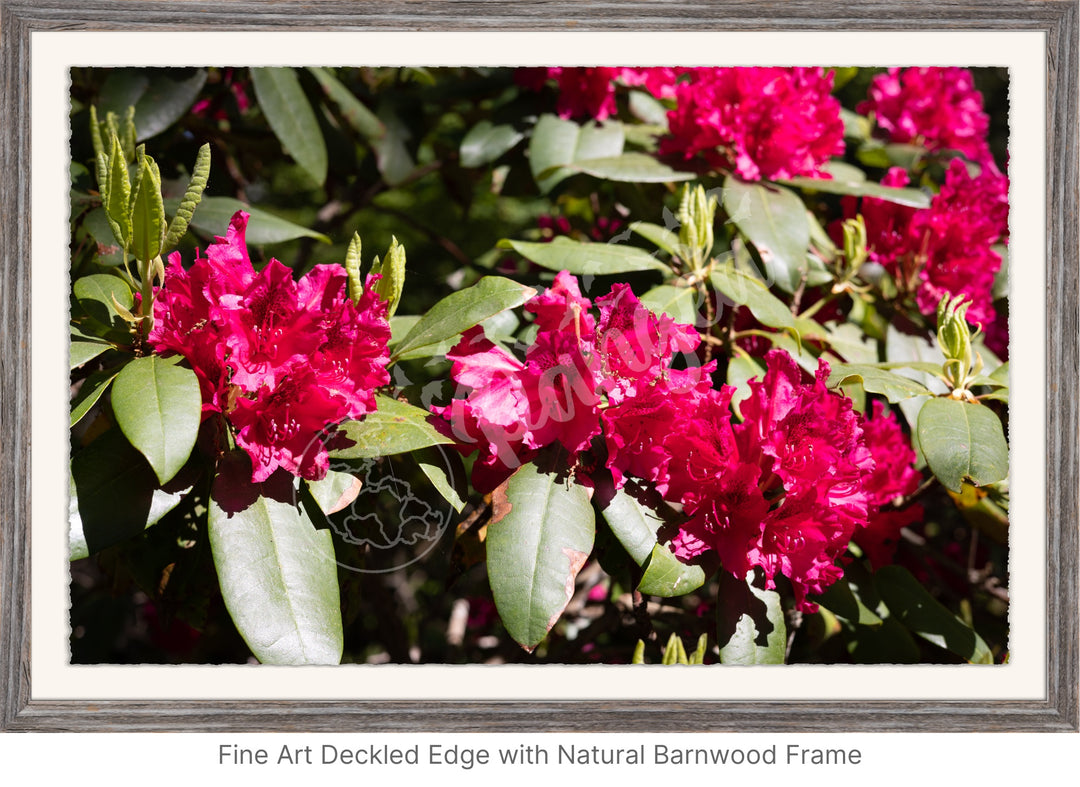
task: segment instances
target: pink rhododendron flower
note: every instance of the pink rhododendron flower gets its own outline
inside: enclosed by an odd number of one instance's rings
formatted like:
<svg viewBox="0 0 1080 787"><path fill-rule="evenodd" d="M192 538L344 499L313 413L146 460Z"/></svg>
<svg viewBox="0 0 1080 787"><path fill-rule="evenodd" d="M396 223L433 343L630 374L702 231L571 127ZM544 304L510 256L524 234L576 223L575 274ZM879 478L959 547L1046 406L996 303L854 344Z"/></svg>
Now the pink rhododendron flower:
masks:
<svg viewBox="0 0 1080 787"><path fill-rule="evenodd" d="M551 287L525 305L536 316L537 336L521 361L487 340L479 326L467 332L448 357L454 362L451 374L466 394L433 411L448 420L445 428L466 452L479 451L472 478L479 491L490 491L546 446L558 443L568 454L564 464L577 468L576 481L588 484L600 453L618 489L631 477L647 482L665 499L680 506L687 519L670 548L684 561L711 550L727 571L740 578L760 566L772 588L781 573L790 580L801 609L816 609L807 597L821 592L843 574L839 560L853 536L880 507L865 483L876 465L863 436L862 420L847 397L825 387L829 367L823 363L810 384L792 357L780 349L768 352L764 378L750 382L751 395L741 406L743 423L732 423L731 387L712 388L714 364L675 368L677 356L692 357L701 342L695 328L649 312L623 283L595 301L600 317L595 320L573 277L563 271Z"/></svg>
<svg viewBox="0 0 1080 787"><path fill-rule="evenodd" d="M616 113L615 93L613 82L622 69L605 67L550 67L546 68L526 68L518 69L515 76L519 84L529 89L539 90L551 79L558 84L559 95L557 105L557 112L562 118L587 117L602 120Z"/></svg>
<svg viewBox="0 0 1080 787"><path fill-rule="evenodd" d="M620 80L626 85L643 87L656 98L667 99L674 99L676 95L676 85L683 74L692 73L695 69L679 67L647 67L643 68L621 68Z"/></svg>
<svg viewBox="0 0 1080 787"><path fill-rule="evenodd" d="M347 295L347 275L341 266L319 265L297 283L289 269L273 258L259 273L253 270L244 241L248 215L239 211L233 218L225 238L220 238L186 271L177 252L170 256L163 286L158 290L154 305L154 325L148 340L157 353L181 353L193 367L202 391L204 416L220 412L234 429L236 442L252 458L252 481L263 482L278 468L311 480L325 476L329 455L318 436L327 427L375 410L374 389L389 383L387 342L391 336L384 303L369 286L356 304Z"/></svg>
<svg viewBox="0 0 1080 787"><path fill-rule="evenodd" d="M766 355L767 371L762 379L750 381L751 395L740 405L744 421L733 426L725 413L713 411L692 419L667 444L678 451L674 463L685 462L689 472L683 485L670 484L668 499L678 499L689 519L672 545L676 554L686 560L711 549L717 553L725 570L742 579L754 566L763 569L767 587L775 587L775 577L782 573L791 582L798 607L811 612L817 608L806 596L820 593L844 573L838 562L854 533L866 524L871 501L862 481L872 470L875 462L865 444L860 419L847 398L824 387L829 367L822 361L812 384L803 383L801 369L786 352L775 350Z"/></svg>
<svg viewBox="0 0 1080 787"><path fill-rule="evenodd" d="M592 67L529 67L516 69L515 79L520 86L533 90L541 90L550 80L555 82L559 92L557 111L562 118L590 118L602 121L617 113L616 86L620 82L626 86L641 86L658 98L674 98L676 83L680 75L693 69L664 67L642 68Z"/></svg>
<svg viewBox="0 0 1080 787"><path fill-rule="evenodd" d="M1002 261L992 245L1004 240L1008 230L1008 179L992 166L985 166L977 176L970 175L963 161L954 158L947 169L945 183L928 208L917 209L870 197L863 198L858 209L865 218L870 258L884 266L896 280L901 290L914 291L920 312L927 315L935 314L938 301L945 295L967 295L971 303L967 316L971 322L987 326L994 323L993 284ZM907 174L895 167L882 182L886 185L907 186ZM845 211L849 217L856 213L856 199L845 197Z"/></svg>
<svg viewBox="0 0 1080 787"><path fill-rule="evenodd" d="M478 490L490 491L541 448L559 441L571 454L571 461L599 431L597 383L594 376L598 364L590 346L595 322L588 312L591 302L582 297L575 278L566 272L558 274L552 287L530 300L524 308L533 313L539 330L535 341L526 352L524 363L487 340L480 326L470 329L447 356L453 363L450 376L470 393L432 411L447 420L449 433L467 450L481 450L473 471L473 481Z"/></svg>
<svg viewBox="0 0 1080 787"><path fill-rule="evenodd" d="M591 302L581 295L575 277L561 271L552 286L526 304L539 329L522 362L485 338L481 328L470 329L447 357L454 362L450 374L467 394L432 410L448 422L445 428L465 450L481 452L474 466L473 481L479 490L490 491L543 447L558 443L569 453L568 464L572 466L602 430L602 422L612 424L624 405L629 408L640 399L668 396L709 385L708 372L715 367L674 370L669 367L676 353L697 349L698 339L691 326L678 326L666 316L658 318L641 305L627 285L617 284L609 294L597 300L599 323L590 312ZM622 457L629 463L633 447ZM617 473L620 459L611 460Z"/></svg>
<svg viewBox="0 0 1080 787"><path fill-rule="evenodd" d="M831 95L832 75L818 68L786 68L732 67L692 69L692 80L675 85L676 108L669 113L670 135L661 140L660 152L681 155L687 160L700 153L711 166L733 171L746 180L785 178L803 175L822 176L820 169L831 157L845 152L839 101Z"/></svg>
<svg viewBox="0 0 1080 787"><path fill-rule="evenodd" d="M916 455L894 415L879 401L873 401L871 416L863 421L863 429L866 445L874 459L874 470L862 480L871 508L867 526L856 531L854 540L863 549L875 569L891 562L898 542L900 529L922 520L923 510L921 505L915 504L896 510L887 507L896 500L912 494L918 489L923 476L915 469Z"/></svg>
<svg viewBox="0 0 1080 787"><path fill-rule="evenodd" d="M987 138L989 119L983 109L982 95L975 87L971 71L956 67L915 67L905 69L893 68L875 77L870 86L868 100L858 105L857 112L864 114L873 113L877 124L892 142L921 144L930 150L956 150L976 162L985 163L991 159Z"/></svg>
<svg viewBox="0 0 1080 787"><path fill-rule="evenodd" d="M1008 204L1008 180L992 168L984 168L981 174L972 178L963 162L954 158L947 172L945 183L927 211L921 211L912 218L911 234L913 252L915 242L925 242L925 262L921 272L922 281L918 291L918 306L925 315L935 313L940 298L946 294L967 294L973 303L967 313L970 322L987 325L995 320L992 294L994 279L1001 265L1001 256L990 247L1003 238L1007 228Z"/></svg>

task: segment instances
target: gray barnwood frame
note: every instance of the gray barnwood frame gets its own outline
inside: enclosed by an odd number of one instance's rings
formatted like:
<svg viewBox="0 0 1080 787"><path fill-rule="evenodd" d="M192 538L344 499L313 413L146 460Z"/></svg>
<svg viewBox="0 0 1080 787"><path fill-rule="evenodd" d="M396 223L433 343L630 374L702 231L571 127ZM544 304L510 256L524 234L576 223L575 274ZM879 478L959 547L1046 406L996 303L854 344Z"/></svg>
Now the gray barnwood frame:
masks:
<svg viewBox="0 0 1080 787"><path fill-rule="evenodd" d="M804 0L630 0L619 4L594 0L458 0L250 1L0 0L0 45L2 49L0 236L0 509L0 730L77 731L623 731L1076 731L1078 727L1078 461L1078 197L1078 0L891 0L887 2ZM945 30L1043 31L1046 43L1047 285L1046 295L1047 387L1047 623L1046 699L1035 701L726 702L722 701L489 702L225 701L35 701L31 699L30 638L30 421L32 405L30 307L30 34L35 31L88 30L210 30L313 30L522 30L674 31Z"/></svg>

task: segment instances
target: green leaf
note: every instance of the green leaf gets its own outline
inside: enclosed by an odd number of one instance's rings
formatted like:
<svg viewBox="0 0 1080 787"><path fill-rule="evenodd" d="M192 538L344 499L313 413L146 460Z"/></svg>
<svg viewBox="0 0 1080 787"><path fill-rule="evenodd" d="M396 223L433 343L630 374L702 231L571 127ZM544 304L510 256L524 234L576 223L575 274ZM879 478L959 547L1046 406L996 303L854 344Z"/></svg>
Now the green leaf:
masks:
<svg viewBox="0 0 1080 787"><path fill-rule="evenodd" d="M744 182L730 175L723 185L723 207L729 218L743 235L754 244L770 276L783 291L793 293L801 282L807 263L807 251L810 244L810 228L805 207L801 199L788 189L778 186Z"/></svg>
<svg viewBox="0 0 1080 787"><path fill-rule="evenodd" d="M717 634L721 663L742 665L783 664L785 660L786 640L786 626L779 594L775 591L761 589L753 584L753 572L743 581L739 580L723 569L719 574L717 609Z"/></svg>
<svg viewBox="0 0 1080 787"><path fill-rule="evenodd" d="M498 243L499 248L513 249L527 259L550 270L559 271L565 270L576 275L606 275L648 270L653 270L670 273L669 267L644 250L636 247L618 244L579 242L559 235L548 243L539 243L503 240Z"/></svg>
<svg viewBox="0 0 1080 787"><path fill-rule="evenodd" d="M872 123L869 118L865 117L845 108L841 108L840 113L841 119L844 124L844 134L845 138L862 141L868 139L872 131Z"/></svg>
<svg viewBox="0 0 1080 787"><path fill-rule="evenodd" d="M659 543L657 534L663 522L655 512L645 506L624 490L617 490L602 512L609 528L626 551L638 565L645 569L637 589L645 594L666 597L674 597L684 595L702 586L707 578L702 567L682 563L666 547Z"/></svg>
<svg viewBox="0 0 1080 787"><path fill-rule="evenodd" d="M969 481L976 486L985 486L1004 479L1009 473L1009 451L1000 419L992 410L985 406L947 398L934 398L925 403L918 416L918 438L923 453L932 472L947 489L957 493L961 492L964 481Z"/></svg>
<svg viewBox="0 0 1080 787"><path fill-rule="evenodd" d="M200 202L209 177L211 158L210 147L208 143L200 147L191 179L183 197L174 212L174 217L168 227L167 233L162 245L163 250L167 251L175 247L186 232L195 210Z"/></svg>
<svg viewBox="0 0 1080 787"><path fill-rule="evenodd" d="M766 285L758 279L734 268L732 264L725 264L716 268L710 275L710 281L714 288L736 304L747 307L758 321L765 325L776 328L796 330L796 323L789 307L772 294Z"/></svg>
<svg viewBox="0 0 1080 787"><path fill-rule="evenodd" d="M832 365L830 375L826 383L829 388L836 388L853 381L861 383L865 391L884 395L890 403L895 403L917 396L930 394L929 389L919 383L875 366L856 364L845 364L837 363Z"/></svg>
<svg viewBox="0 0 1080 787"><path fill-rule="evenodd" d="M103 195L104 205L114 237L125 247L131 244L131 225L130 206L131 186L126 159L119 140L113 136L107 174L107 181Z"/></svg>
<svg viewBox="0 0 1080 787"><path fill-rule="evenodd" d="M601 512L614 535L638 565L644 565L649 559L657 545L657 531L663 522L657 514L639 502L625 490L619 489Z"/></svg>
<svg viewBox="0 0 1080 787"><path fill-rule="evenodd" d="M694 325L698 315L698 291L692 287L677 287L669 285L660 285L647 292L640 298L640 302L651 311L657 314L667 314L677 323L689 325Z"/></svg>
<svg viewBox="0 0 1080 787"><path fill-rule="evenodd" d="M71 340L69 350L70 369L73 370L85 364L110 349L110 344L90 341L83 341Z"/></svg>
<svg viewBox="0 0 1080 787"><path fill-rule="evenodd" d="M609 181L640 183L666 183L692 180L697 177L696 173L676 170L647 154L638 152L625 152L620 155L576 160L566 164L566 169L575 172L581 172Z"/></svg>
<svg viewBox="0 0 1080 787"><path fill-rule="evenodd" d="M151 261L161 253L163 240L166 232L165 212L161 194L161 180L156 163L146 155L143 146L140 146L137 154L139 165L137 178L134 184L131 199L132 233L129 249L140 261L146 262Z"/></svg>
<svg viewBox="0 0 1080 787"><path fill-rule="evenodd" d="M223 599L235 626L257 659L264 664L303 665L339 663L344 645L337 571L330 530L316 530L307 515L294 502L283 502L268 496L247 480L227 479L219 473L209 508L209 539ZM245 495L253 501L239 511L227 501Z"/></svg>
<svg viewBox="0 0 1080 787"><path fill-rule="evenodd" d="M118 242L114 236L110 221L103 207L97 207L87 213L83 221L83 227L97 244L97 254L96 261L102 266L115 266L122 265L124 261L123 254Z"/></svg>
<svg viewBox="0 0 1080 787"><path fill-rule="evenodd" d="M737 415L741 418L740 404L745 400L750 396L751 390L748 382L755 377L761 379L765 373L765 368L756 360L750 357L739 355L728 360L727 376L726 383L736 389L731 398L731 405Z"/></svg>
<svg viewBox="0 0 1080 787"><path fill-rule="evenodd" d="M166 130L186 114L197 98L207 79L207 70L199 68L183 80L175 80L165 74L155 75L150 81L148 86L135 103L135 119L136 141L144 141Z"/></svg>
<svg viewBox="0 0 1080 787"><path fill-rule="evenodd" d="M163 484L170 480L186 462L195 444L201 419L202 400L198 381L193 371L178 364L179 357L167 358L152 355L134 359L121 370L113 384L112 403L117 423L132 445L144 455Z"/></svg>
<svg viewBox="0 0 1080 787"><path fill-rule="evenodd" d="M882 625L882 619L867 607L853 591L847 579L842 579L827 588L825 592L813 600L834 614L839 618L854 624L869 626L878 626Z"/></svg>
<svg viewBox="0 0 1080 787"><path fill-rule="evenodd" d="M395 348L391 361L423 356L422 350L458 335L488 318L502 311L520 306L536 294L535 290L506 278L489 276L481 278L475 285L451 294L434 305L413 327ZM414 356L418 351L421 356Z"/></svg>
<svg viewBox="0 0 1080 787"><path fill-rule="evenodd" d="M330 238L306 227L301 226L261 209L257 209L230 197L204 197L199 205L199 209L191 219L190 225L203 232L217 236L224 236L227 228L234 214L242 210L250 215L246 236L247 244L254 245L279 243L302 237L310 237L327 244L331 243ZM170 212L176 212L181 204L176 200L168 200L165 205Z"/></svg>
<svg viewBox="0 0 1080 787"><path fill-rule="evenodd" d="M639 221L631 224L629 228L635 233L641 236L672 256L679 256L680 241L678 234L664 227L648 222Z"/></svg>
<svg viewBox="0 0 1080 787"><path fill-rule="evenodd" d="M625 140L625 144L652 153L658 149L658 139L667 133L667 124L645 124L628 124L623 127Z"/></svg>
<svg viewBox="0 0 1080 787"><path fill-rule="evenodd" d="M353 129L369 140L381 138L387 132L383 122L328 70L320 67L309 67L308 71L316 78L324 92L337 106L343 116Z"/></svg>
<svg viewBox="0 0 1080 787"><path fill-rule="evenodd" d="M528 150L531 172L542 192L546 194L560 182L574 173L565 166L576 161L617 156L622 153L625 139L622 124L613 121L602 124L591 122L582 127L571 121L561 119L546 113L538 121L533 131Z"/></svg>
<svg viewBox="0 0 1080 787"><path fill-rule="evenodd" d="M157 522L180 502L190 489L166 491L159 488L153 470L115 427L106 432L86 447L74 453L70 465L69 534L70 560L82 558L137 535Z"/></svg>
<svg viewBox="0 0 1080 787"><path fill-rule="evenodd" d="M101 89L98 108L101 113L103 121L109 112L121 115L131 106L136 105L148 89L150 82L149 72L145 69L126 68L110 69Z"/></svg>
<svg viewBox="0 0 1080 787"><path fill-rule="evenodd" d="M871 197L906 206L924 209L930 205L931 197L919 189L888 187L875 182L848 180L836 178L830 180L818 178L797 177L787 180L779 180L778 182L808 191L860 197ZM849 168L861 173L856 167Z"/></svg>
<svg viewBox="0 0 1080 787"><path fill-rule="evenodd" d="M134 305L133 295L127 283L117 276L109 274L94 274L77 279L73 286L73 292L79 304L91 319L106 329L121 327L126 333L126 328L116 308L116 303L130 312Z"/></svg>
<svg viewBox="0 0 1080 787"><path fill-rule="evenodd" d="M250 69L256 98L272 130L288 154L321 186L325 181L328 167L327 148L316 117L304 93L295 70L287 67L261 67Z"/></svg>
<svg viewBox="0 0 1080 787"><path fill-rule="evenodd" d="M439 432L432 424L434 416L429 412L386 396L376 395L377 410L366 415L363 420L346 422L339 428L353 444L330 451L330 455L337 459L356 460L405 453L430 446L453 443L451 439Z"/></svg>
<svg viewBox="0 0 1080 787"><path fill-rule="evenodd" d="M928 641L962 657L970 663L983 664L994 664L993 656L983 639L932 596L907 569L894 565L883 567L876 572L874 580L878 592L891 614L908 629Z"/></svg>
<svg viewBox="0 0 1080 787"><path fill-rule="evenodd" d="M660 126L666 132L668 128L668 108L660 101L644 90L632 90L629 94L629 109L632 114L647 124Z"/></svg>
<svg viewBox="0 0 1080 787"><path fill-rule="evenodd" d="M830 323L826 328L826 337L829 348L826 358L831 364L837 362L870 365L876 365L878 354L877 342L869 338L858 325L852 322Z"/></svg>
<svg viewBox="0 0 1080 787"><path fill-rule="evenodd" d="M405 144L410 136L409 129L397 116L388 104L379 108L378 116L386 131L379 137L371 140L371 144L376 156L378 170L388 185L395 187L405 182L415 169L416 165Z"/></svg>
<svg viewBox="0 0 1080 787"><path fill-rule="evenodd" d="M664 545L656 544L653 548L637 589L644 594L668 598L684 595L701 587L707 578L705 571L700 566L683 563Z"/></svg>
<svg viewBox="0 0 1080 787"><path fill-rule="evenodd" d="M421 451L416 457L420 469L446 501L459 513L464 509L468 492L466 487L464 466L456 452L451 453L441 449L434 448ZM434 459L435 452L442 454L438 460ZM453 467L447 467L447 463L453 463Z"/></svg>
<svg viewBox="0 0 1080 787"><path fill-rule="evenodd" d="M72 400L69 426L73 427L85 416L101 397L119 372L103 370L90 375L83 383L76 398Z"/></svg>
<svg viewBox="0 0 1080 787"><path fill-rule="evenodd" d="M354 501L362 488L362 480L349 473L327 470L326 474L322 479L315 481L306 481L309 492L323 513L329 515L344 509Z"/></svg>
<svg viewBox="0 0 1080 787"><path fill-rule="evenodd" d="M567 483L526 463L494 494L496 508L504 514L488 524L486 540L488 575L495 603L502 622L513 639L530 652L540 643L558 619L573 595L576 576L591 552L595 533L595 520L588 493L581 485Z"/></svg>
<svg viewBox="0 0 1080 787"><path fill-rule="evenodd" d="M922 655L919 646L911 632L893 616L883 618L881 626L864 626L852 625L848 627L846 648L855 664L916 664L921 661Z"/></svg>
<svg viewBox="0 0 1080 787"><path fill-rule="evenodd" d="M936 337L932 333L927 337L903 333L890 323L886 328L885 357L890 362L914 362L936 365L939 372L945 358L936 342ZM910 429L912 447L916 450L921 465L925 466L917 432L918 415L922 407L930 397L916 397L899 402L899 407ZM936 373L930 373L919 371L905 363L903 367L898 367L898 373L920 382L935 394L946 393L947 389L945 383L936 377Z"/></svg>
<svg viewBox="0 0 1080 787"><path fill-rule="evenodd" d="M460 145L460 162L463 167L472 168L483 166L496 160L515 146L524 138L524 134L508 124L493 125L489 120L482 120L467 133Z"/></svg>

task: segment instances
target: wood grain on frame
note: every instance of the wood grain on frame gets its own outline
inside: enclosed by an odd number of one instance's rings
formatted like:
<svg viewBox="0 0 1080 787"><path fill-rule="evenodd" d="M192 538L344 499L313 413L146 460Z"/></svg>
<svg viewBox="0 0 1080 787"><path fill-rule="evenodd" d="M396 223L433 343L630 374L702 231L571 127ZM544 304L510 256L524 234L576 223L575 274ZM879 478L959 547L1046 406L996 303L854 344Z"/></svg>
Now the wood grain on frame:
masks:
<svg viewBox="0 0 1080 787"><path fill-rule="evenodd" d="M0 725L0 730L117 731L620 731L1049 731L1080 730L1078 698L1078 405L1078 241L1077 96L1078 0L1006 0L881 2L648 0L619 3L463 1L317 2L109 2L101 0L0 0L2 75L0 151L0 383ZM30 418L31 414L30 363L30 34L35 31L84 30L330 30L706 31L857 30L915 31L928 30L1040 31L1046 34L1047 373L1053 384L1047 386L1047 626L1046 699L1034 701L765 701L447 702L141 701L31 701L30 642Z"/></svg>

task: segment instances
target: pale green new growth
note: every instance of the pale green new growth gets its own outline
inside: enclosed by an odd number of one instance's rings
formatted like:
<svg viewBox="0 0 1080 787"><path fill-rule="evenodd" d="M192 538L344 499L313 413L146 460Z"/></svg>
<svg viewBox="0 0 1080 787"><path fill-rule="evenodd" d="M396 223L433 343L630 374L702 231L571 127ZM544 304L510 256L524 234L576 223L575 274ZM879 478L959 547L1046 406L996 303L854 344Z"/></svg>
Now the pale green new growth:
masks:
<svg viewBox="0 0 1080 787"><path fill-rule="evenodd" d="M169 226L161 249L163 253L175 247L186 232L195 210L201 200L203 192L207 184L210 170L211 157L209 144L204 144L199 150L190 182L173 219Z"/></svg>
<svg viewBox="0 0 1080 787"><path fill-rule="evenodd" d="M346 255L345 264L348 280L348 294L353 303L358 302L363 292L363 281L360 272L362 244L359 234L354 232Z"/></svg>

